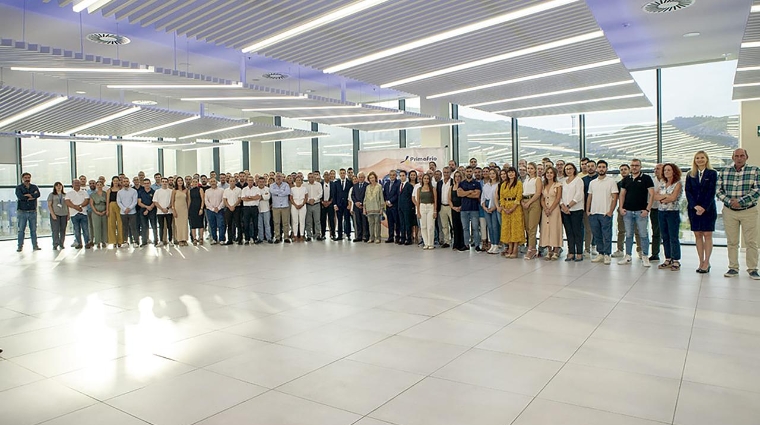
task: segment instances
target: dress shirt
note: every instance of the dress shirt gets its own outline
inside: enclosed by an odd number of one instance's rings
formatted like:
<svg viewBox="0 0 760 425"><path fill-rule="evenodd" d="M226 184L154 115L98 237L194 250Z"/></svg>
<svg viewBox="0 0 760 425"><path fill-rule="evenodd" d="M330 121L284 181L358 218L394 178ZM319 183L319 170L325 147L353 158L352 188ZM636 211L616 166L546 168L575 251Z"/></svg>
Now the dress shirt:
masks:
<svg viewBox="0 0 760 425"><path fill-rule="evenodd" d="M499 194L498 196L499 183L492 184L490 183L485 183L482 188L481 192L480 203L485 204L489 209L499 204Z"/></svg>
<svg viewBox="0 0 760 425"><path fill-rule="evenodd" d="M737 199L740 205L741 209L751 208L757 204L760 197L760 173L758 167L745 164L741 170L737 171L734 165L725 168L720 174L718 182L717 198L725 205L730 208L730 200L733 198Z"/></svg>
<svg viewBox="0 0 760 425"><path fill-rule="evenodd" d="M209 189L205 190L204 195L205 208L212 210L217 209L217 211L221 211L225 208L223 200L224 190L217 186L217 188L213 189L209 187Z"/></svg>
<svg viewBox="0 0 760 425"><path fill-rule="evenodd" d="M569 207L570 211L582 211L584 208L584 189L583 180L577 176L573 181L569 183L566 181L562 183L562 198L561 203L567 206L573 201L575 201L575 205Z"/></svg>
<svg viewBox="0 0 760 425"><path fill-rule="evenodd" d="M70 200L72 204L77 205L82 205L89 197L89 196L86 190L81 187L79 191L75 191L73 188L65 193L65 200ZM69 207L69 215L73 217L78 214L86 215L87 213L84 207L81 212L73 208Z"/></svg>
<svg viewBox="0 0 760 425"><path fill-rule="evenodd" d="M330 188L330 183L325 181L322 185L323 191L323 200L327 202L332 200Z"/></svg>
<svg viewBox="0 0 760 425"><path fill-rule="evenodd" d="M290 192L293 198L293 202L297 205L306 205L304 200L308 194L308 190L306 186L302 184L301 186L294 186L290 188Z"/></svg>
<svg viewBox="0 0 760 425"><path fill-rule="evenodd" d="M444 180L442 184L441 199L440 198L441 205L450 205L450 196L452 180L448 179L449 180Z"/></svg>
<svg viewBox="0 0 760 425"><path fill-rule="evenodd" d="M323 196L323 191L322 184L314 182L313 184L309 183L305 184L307 191L309 201L314 201L314 204L318 204Z"/></svg>
<svg viewBox="0 0 760 425"><path fill-rule="evenodd" d="M287 208L290 206L290 202L289 197L291 193L291 189L287 182L283 182L278 185L275 183L272 184L269 189L271 195L272 203L272 208Z"/></svg>
<svg viewBox="0 0 760 425"><path fill-rule="evenodd" d="M236 186L225 188L223 194L223 198L226 199L228 204L233 207L237 205L239 200L242 196L242 190Z"/></svg>
<svg viewBox="0 0 760 425"><path fill-rule="evenodd" d="M136 214L136 207L137 203L138 195L137 191L131 187L127 187L122 189L117 192L117 203L120 209L120 213L129 215ZM127 208L129 208L129 213L125 212Z"/></svg>
<svg viewBox="0 0 760 425"><path fill-rule="evenodd" d="M23 211L36 211L37 207L37 200L40 196L39 188L35 185L31 184L27 187L23 184L21 184L16 187L15 192L18 202L17 209ZM33 195L31 200L25 196L27 194Z"/></svg>
<svg viewBox="0 0 760 425"><path fill-rule="evenodd" d="M261 195L261 190L257 186L251 187L247 186L242 189L241 194L242 198L252 197ZM247 201L243 200L243 206L251 207L254 206L258 207L261 200L251 201Z"/></svg>
<svg viewBox="0 0 760 425"><path fill-rule="evenodd" d="M163 187L161 186L163 185L154 183L150 186L152 190L157 191Z"/></svg>

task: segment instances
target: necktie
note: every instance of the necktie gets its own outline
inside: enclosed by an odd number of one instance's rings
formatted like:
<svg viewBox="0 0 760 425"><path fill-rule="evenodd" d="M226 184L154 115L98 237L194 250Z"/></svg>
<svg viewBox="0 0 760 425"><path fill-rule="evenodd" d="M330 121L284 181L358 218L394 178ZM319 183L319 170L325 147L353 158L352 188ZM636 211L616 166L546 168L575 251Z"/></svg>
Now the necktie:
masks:
<svg viewBox="0 0 760 425"><path fill-rule="evenodd" d="M698 172L699 176L698 175L699 179L700 184L701 183L702 177L703 176L703 172L701 171Z"/></svg>

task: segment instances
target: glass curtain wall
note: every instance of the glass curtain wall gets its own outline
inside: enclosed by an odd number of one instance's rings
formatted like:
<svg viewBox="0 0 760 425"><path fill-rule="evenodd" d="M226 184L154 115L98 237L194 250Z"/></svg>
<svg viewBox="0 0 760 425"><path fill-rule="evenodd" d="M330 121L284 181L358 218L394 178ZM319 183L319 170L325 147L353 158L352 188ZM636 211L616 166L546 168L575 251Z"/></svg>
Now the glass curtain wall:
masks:
<svg viewBox="0 0 760 425"><path fill-rule="evenodd" d="M320 124L319 127L320 132L326 133L330 136L319 138L319 167L322 172L326 170L338 170L341 168L346 168L352 166L353 156L353 132L350 128L331 126Z"/></svg>
<svg viewBox="0 0 760 425"><path fill-rule="evenodd" d="M144 172L147 178L153 179L153 175L158 171L158 149L154 147L135 145L137 144L126 144L122 146L123 158L123 170L125 174L131 178L138 175L140 171Z"/></svg>
<svg viewBox="0 0 760 425"><path fill-rule="evenodd" d="M118 166L117 149L116 144L86 143L76 143L76 155L77 171L79 175L84 175L91 179L96 179L101 176L104 176L109 184L113 176L118 174Z"/></svg>
<svg viewBox="0 0 760 425"><path fill-rule="evenodd" d="M220 165L221 169L220 172L228 173L237 173L243 170L243 153L242 142L232 142L232 144L219 147L220 155Z"/></svg>
<svg viewBox="0 0 760 425"><path fill-rule="evenodd" d="M511 118L500 115L460 106L458 110L460 119L466 124L459 126L459 157L460 163L465 164L472 158L477 158L478 164L483 165L493 162L502 167L505 163L512 164L512 145Z"/></svg>
<svg viewBox="0 0 760 425"><path fill-rule="evenodd" d="M563 115L561 116L554 116L523 118L518 119L519 149L519 159L524 159L538 164L546 156L555 162L560 159L566 162L572 162L578 165L580 154L580 141L578 119L578 115Z"/></svg>
<svg viewBox="0 0 760 425"><path fill-rule="evenodd" d="M177 171L177 151L173 149L163 149L164 169L164 175L167 176L176 175Z"/></svg>
<svg viewBox="0 0 760 425"><path fill-rule="evenodd" d="M282 150L282 171L287 174L294 172L301 172L305 174L312 171L312 156L311 139L300 139L296 140L286 140L281 142ZM284 127L311 131L311 123L306 121L282 117L281 125Z"/></svg>

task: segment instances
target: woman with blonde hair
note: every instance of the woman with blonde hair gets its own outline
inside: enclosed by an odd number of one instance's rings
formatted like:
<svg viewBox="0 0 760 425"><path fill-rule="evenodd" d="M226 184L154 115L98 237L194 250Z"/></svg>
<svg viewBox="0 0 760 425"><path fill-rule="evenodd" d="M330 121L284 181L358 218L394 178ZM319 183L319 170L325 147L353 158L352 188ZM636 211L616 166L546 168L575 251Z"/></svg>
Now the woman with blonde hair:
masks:
<svg viewBox="0 0 760 425"><path fill-rule="evenodd" d="M696 241L696 247L700 264L696 271L701 274L710 273L710 259L713 248L712 236L717 218L717 211L715 198L718 176L717 172L711 167L709 157L705 151L699 151L694 155L691 171L686 175L685 192L688 207L687 211L691 228L694 233Z"/></svg>
<svg viewBox="0 0 760 425"><path fill-rule="evenodd" d="M525 232L523 214L521 206L523 187L519 179L517 171L514 167L510 167L507 172L508 180L502 183L500 187L499 200L502 216L501 237L501 241L507 245L503 255L507 258L517 258L519 245L525 242Z"/></svg>
<svg viewBox="0 0 760 425"><path fill-rule="evenodd" d="M364 214L367 216L369 225L369 243L373 242L377 244L381 243L381 225L380 221L385 204L382 187L378 182L378 175L372 170L368 175L369 186L367 187L363 204Z"/></svg>
<svg viewBox="0 0 760 425"><path fill-rule="evenodd" d="M543 187L542 178L537 175L538 168L535 163L531 162L527 166L527 176L523 183L523 191L521 204L523 211L524 223L524 227L527 233L528 246L528 250L524 257L525 260L531 260L538 255L537 246L537 235L539 224L541 220L541 198ZM550 164L548 167L554 168Z"/></svg>

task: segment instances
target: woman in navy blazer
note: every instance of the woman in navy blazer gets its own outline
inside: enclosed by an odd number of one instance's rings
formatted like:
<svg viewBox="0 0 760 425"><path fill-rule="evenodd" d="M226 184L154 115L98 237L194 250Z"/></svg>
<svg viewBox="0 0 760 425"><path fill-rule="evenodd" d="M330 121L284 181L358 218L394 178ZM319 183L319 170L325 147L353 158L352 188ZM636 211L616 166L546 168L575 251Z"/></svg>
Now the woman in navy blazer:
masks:
<svg viewBox="0 0 760 425"><path fill-rule="evenodd" d="M696 245L700 263L697 273L710 273L710 259L713 247L712 234L714 232L717 213L715 198L718 176L717 172L712 169L707 153L699 150L694 157L692 167L686 178L685 190L688 206L688 215L691 226L691 230L695 233Z"/></svg>

